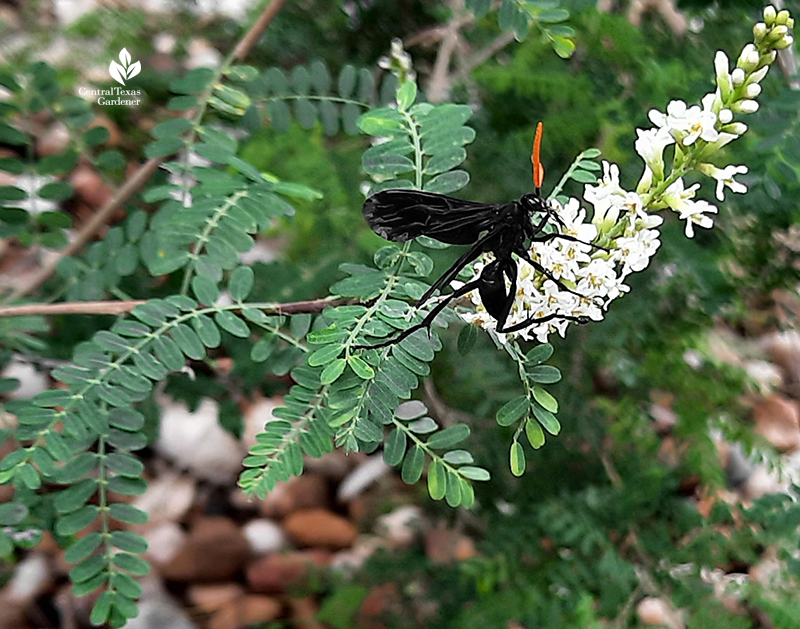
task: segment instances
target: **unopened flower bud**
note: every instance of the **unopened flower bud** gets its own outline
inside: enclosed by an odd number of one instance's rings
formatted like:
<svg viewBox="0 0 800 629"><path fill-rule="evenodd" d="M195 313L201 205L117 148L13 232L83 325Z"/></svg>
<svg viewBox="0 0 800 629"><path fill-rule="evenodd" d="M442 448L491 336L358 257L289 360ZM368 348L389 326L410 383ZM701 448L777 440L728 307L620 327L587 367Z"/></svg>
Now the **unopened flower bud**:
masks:
<svg viewBox="0 0 800 629"><path fill-rule="evenodd" d="M761 92L761 86L757 83L751 83L745 87L744 93L747 98L752 99L756 98Z"/></svg>
<svg viewBox="0 0 800 629"><path fill-rule="evenodd" d="M745 46L741 53L737 62L737 67L744 69L746 71L750 72L756 69L758 65L760 56L758 51L754 45L751 43Z"/></svg>
<svg viewBox="0 0 800 629"><path fill-rule="evenodd" d="M770 27L774 24L776 17L777 13L776 9L771 4L765 7L763 14L766 25Z"/></svg>
<svg viewBox="0 0 800 629"><path fill-rule="evenodd" d="M776 24L781 25L786 25L790 18L790 14L788 10L782 10L778 12L775 20Z"/></svg>
<svg viewBox="0 0 800 629"><path fill-rule="evenodd" d="M793 29L794 27L794 19L790 17L786 22L786 26L790 29Z"/></svg>
<svg viewBox="0 0 800 629"><path fill-rule="evenodd" d="M793 44L793 38L791 35L787 35L776 43L775 41L774 47L777 49L783 49L787 48Z"/></svg>
<svg viewBox="0 0 800 629"><path fill-rule="evenodd" d="M760 83L763 79L767 73L769 69L768 65L765 66L757 70L750 75L747 80L748 84L756 83Z"/></svg>
<svg viewBox="0 0 800 629"><path fill-rule="evenodd" d="M732 104L732 110L737 113L742 113L747 114L756 112L758 110L759 106L758 102L753 100L745 99Z"/></svg>
<svg viewBox="0 0 800 629"><path fill-rule="evenodd" d="M745 133L748 127L744 124L740 122L734 122L724 126L721 130L722 132L739 136Z"/></svg>
<svg viewBox="0 0 800 629"><path fill-rule="evenodd" d="M719 121L723 124L727 124L731 122L733 118L733 113L730 109L724 108L718 113L718 117Z"/></svg>
<svg viewBox="0 0 800 629"><path fill-rule="evenodd" d="M744 83L745 79L745 71L741 68L735 68L731 74L732 83L734 87L737 87Z"/></svg>
<svg viewBox="0 0 800 629"><path fill-rule="evenodd" d="M765 38L769 31L767 26L764 22L759 22L754 25L753 29L753 33L755 41L759 42Z"/></svg>
<svg viewBox="0 0 800 629"><path fill-rule="evenodd" d="M787 26L781 24L774 27L769 35L769 41L775 42L781 39L786 36L790 32Z"/></svg>

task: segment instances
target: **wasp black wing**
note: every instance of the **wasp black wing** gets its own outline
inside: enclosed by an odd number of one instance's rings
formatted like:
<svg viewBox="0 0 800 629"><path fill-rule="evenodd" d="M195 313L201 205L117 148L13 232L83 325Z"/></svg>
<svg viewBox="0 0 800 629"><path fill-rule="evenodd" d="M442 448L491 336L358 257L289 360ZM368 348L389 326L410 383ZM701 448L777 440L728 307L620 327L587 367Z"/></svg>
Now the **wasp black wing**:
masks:
<svg viewBox="0 0 800 629"><path fill-rule="evenodd" d="M463 245L475 243L482 233L494 227L503 204L489 204L465 200L442 194L403 189L392 189L375 193L364 202L363 215L373 231L383 238L395 242L404 242L423 235L448 244Z"/></svg>

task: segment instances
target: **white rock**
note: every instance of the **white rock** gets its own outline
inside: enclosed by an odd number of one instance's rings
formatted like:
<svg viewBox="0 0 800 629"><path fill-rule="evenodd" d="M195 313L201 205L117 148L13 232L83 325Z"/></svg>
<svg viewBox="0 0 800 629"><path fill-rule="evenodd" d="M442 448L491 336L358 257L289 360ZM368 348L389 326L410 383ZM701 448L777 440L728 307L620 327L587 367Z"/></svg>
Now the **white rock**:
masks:
<svg viewBox="0 0 800 629"><path fill-rule="evenodd" d="M159 453L173 460L180 466L189 470L195 477L221 484L231 483L239 473L244 452L238 441L228 432L221 427L218 420L219 405L211 399L204 399L194 413L190 412L184 403L171 402L162 405L162 413L156 449Z"/></svg>
<svg viewBox="0 0 800 629"><path fill-rule="evenodd" d="M216 68L220 65L222 58L221 53L210 45L206 40L198 38L191 41L187 47L188 57L185 63L186 69L194 69L202 67L212 68Z"/></svg>
<svg viewBox="0 0 800 629"><path fill-rule="evenodd" d="M52 4L52 8L55 13L57 18L61 24L68 25L76 21L85 14L95 9L97 4L96 0L54 0Z"/></svg>
<svg viewBox="0 0 800 629"><path fill-rule="evenodd" d="M196 629L197 625L193 623L181 608L169 596L158 581L152 577L142 582L143 592L138 605L138 615L130 620L124 625L124 629Z"/></svg>
<svg viewBox="0 0 800 629"><path fill-rule="evenodd" d="M242 438L242 442L245 449L249 449L256 444L256 435L263 431L266 424L277 419L273 415L273 411L282 404L282 398L277 397L273 398L260 399L250 406L244 413L244 426Z"/></svg>
<svg viewBox="0 0 800 629"><path fill-rule="evenodd" d="M142 533L148 544L148 548L146 555L152 562L159 565L163 565L170 561L183 545L187 537L187 533L175 522L164 522L146 530Z"/></svg>
<svg viewBox="0 0 800 629"><path fill-rule="evenodd" d="M781 479L780 474L776 471L768 469L766 465L760 464L755 470L742 487L740 491L746 499L755 499L767 494L781 493L788 491L789 486L789 482L788 478Z"/></svg>
<svg viewBox="0 0 800 629"><path fill-rule="evenodd" d="M283 531L279 525L268 519L263 518L251 520L243 528L243 532L250 546L251 551L255 554L260 555L268 554L283 549L287 544L287 539Z"/></svg>
<svg viewBox="0 0 800 629"><path fill-rule="evenodd" d="M165 522L175 522L181 519L193 504L196 491L196 481L188 476L178 474L174 472L166 471L159 475L155 480L151 481L146 491L132 502L134 506L147 512L149 516L149 525Z"/></svg>
<svg viewBox="0 0 800 629"><path fill-rule="evenodd" d="M13 399L29 399L42 392L50 388L50 381L45 373L37 371L35 367L31 364L20 360L16 358L13 358L0 373L0 377L5 378L16 378L20 383L17 389L6 394L6 397Z"/></svg>
<svg viewBox="0 0 800 629"><path fill-rule="evenodd" d="M747 374L754 382L759 391L762 395L766 395L780 388L783 383L783 379L781 371L775 364L761 360L750 360L745 362L744 367Z"/></svg>
<svg viewBox="0 0 800 629"><path fill-rule="evenodd" d="M388 473L391 468L384 462L381 454L373 454L361 463L347 475L339 486L337 493L337 499L342 502L346 502L359 495L370 485Z"/></svg>
<svg viewBox="0 0 800 629"><path fill-rule="evenodd" d="M14 575L7 585L3 592L3 599L8 602L19 603L26 603L32 600L44 591L49 586L51 579L51 572L49 563L45 553L35 552L17 564Z"/></svg>
<svg viewBox="0 0 800 629"><path fill-rule="evenodd" d="M668 627L671 629L684 629L685 626L681 618L679 613L672 609L668 602L660 598L649 597L642 600L637 606L637 613L642 623L646 625L660 625Z"/></svg>
<svg viewBox="0 0 800 629"><path fill-rule="evenodd" d="M329 565L335 571L347 577L352 576L363 566L366 561L377 549L385 546L384 540L374 535L359 535L354 543L350 548L342 550L334 554Z"/></svg>
<svg viewBox="0 0 800 629"><path fill-rule="evenodd" d="M414 543L422 529L424 523L422 509L414 505L405 505L397 508L390 513L377 518L375 529L378 534L385 539L389 546L395 548L402 548L407 547Z"/></svg>

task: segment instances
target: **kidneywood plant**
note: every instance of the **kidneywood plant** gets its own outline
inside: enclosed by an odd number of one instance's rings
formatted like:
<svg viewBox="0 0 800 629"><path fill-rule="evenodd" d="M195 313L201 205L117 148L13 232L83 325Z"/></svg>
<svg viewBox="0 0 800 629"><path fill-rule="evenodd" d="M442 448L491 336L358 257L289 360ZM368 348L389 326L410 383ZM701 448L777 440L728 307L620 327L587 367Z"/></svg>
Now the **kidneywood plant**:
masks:
<svg viewBox="0 0 800 629"><path fill-rule="evenodd" d="M473 482L490 478L462 445L471 432L465 423L441 428L413 396L441 344L436 329L419 331L395 345L377 350L361 349L421 321L425 314L409 304L425 293L434 264L424 250L443 246L428 239L380 248L372 265L344 264L327 300L286 304L251 299L256 275L240 258L255 245L255 236L292 215L295 201L314 202L320 194L304 183L280 180L259 170L240 156L241 138L265 121L280 130L289 126L292 116L306 129L320 123L328 134L360 132L372 139L363 156L363 169L372 179L368 192L401 187L444 193L459 191L470 179L462 164L476 133L466 124L473 112L468 105L426 103L419 93L407 54L397 44L382 65L391 70L378 91L371 71L344 66L335 80L321 62L298 67L289 76L275 68L263 72L240 63L240 53L232 54L216 70L196 69L172 83L171 116L153 128L154 141L144 149L152 171L160 164L169 177L145 189L141 200L158 208L150 214L134 208L83 256L64 256L57 270L67 300L85 301L111 294L121 299L114 323L74 349L73 359L50 372L63 386L3 407L17 424L1 433L18 446L0 462L0 482L14 484L15 500L0 507L0 555L35 541L42 529L51 527L65 544L77 595L104 588L92 612L92 621L120 626L134 614L141 589L134 577L147 573L144 538L112 527L112 520L135 525L146 521L146 514L130 505L109 500L112 493L133 496L146 491L142 463L134 453L147 445L142 408L157 384L187 365L220 354L233 338L248 340L251 360L294 382L245 460L239 484L247 493L263 497L276 483L302 473L304 456L318 457L336 447L371 452L382 446L385 462L400 467L403 481L416 484L427 470L428 493L454 507L474 504ZM550 196L570 235L604 245L596 250L574 241L554 240L530 251L570 292L520 262L521 288L510 321L553 312L600 319L609 303L626 291L624 277L645 267L658 246L659 209L678 211L691 237L694 226L709 227L713 205L694 199L697 186L685 187L683 176L696 169L716 180L718 197L726 187L743 192L734 177L743 167L716 168L710 160L716 151L746 131L738 116L754 110L760 82L778 49L791 43L789 14L769 10L731 72L723 52L715 59L717 90L693 108L676 101L650 116L656 127L640 133L635 147L647 165L635 192L622 188L615 166L597 164L598 150L583 151ZM80 99L61 98L50 67L36 63L23 72L1 76L12 97L1 111L0 132L6 142L22 148L31 141L18 122L47 108L60 113L74 139L64 154L31 166L22 158L3 158L0 168L29 182L2 188L4 235L61 246L67 221L54 205L39 213L34 206L69 198L73 191L59 179L84 154L113 179L125 163L116 151L93 152L104 140L103 132L88 127L92 115ZM501 426L517 425L510 452L512 472L521 475L526 465L521 433L535 449L559 431L558 404L543 386L561 379L558 369L544 364L552 352L546 336L565 331L566 323L541 324L513 337L495 333L476 296L472 308L457 308L462 318L485 328L516 363L525 392L499 409L496 419ZM174 294L132 303L118 285L143 267L153 276L168 276ZM557 22L566 16L519 11L516 4L503 2L500 25L523 33L532 24ZM17 320L3 331L14 348L29 351L44 326L36 317ZM590 218L578 200L559 195L569 178L587 184L584 198L594 209ZM559 53L571 50L566 27L542 27ZM476 325L465 325L458 338L459 349L466 354L476 339ZM100 529L78 538L76 534L98 520ZM519 339L534 339L541 343L526 352ZM439 323L458 321L452 310L445 310ZM471 2L469 7L485 11L489 3Z"/></svg>

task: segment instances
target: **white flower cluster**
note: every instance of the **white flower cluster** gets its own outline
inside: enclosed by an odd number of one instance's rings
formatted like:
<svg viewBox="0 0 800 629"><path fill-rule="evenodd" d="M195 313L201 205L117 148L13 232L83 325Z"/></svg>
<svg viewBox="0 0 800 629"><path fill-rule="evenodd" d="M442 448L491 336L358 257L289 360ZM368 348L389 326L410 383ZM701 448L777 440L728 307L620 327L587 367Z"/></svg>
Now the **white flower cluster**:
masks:
<svg viewBox="0 0 800 629"><path fill-rule="evenodd" d="M545 275L523 260L518 260L517 295L504 328L533 319L548 319L515 333L526 339L544 342L553 330L563 336L570 321L601 320L609 302L629 290L623 281L632 272L643 270L659 246L658 228L664 220L651 212L669 208L685 221L685 236L693 238L695 226L711 228L717 207L694 196L701 184L685 186L684 175L695 169L716 181L716 198L722 202L726 187L737 193L744 193L748 188L733 177L747 172L747 166L735 165L719 168L707 162L710 156L746 131L746 125L734 120L735 115L756 112L761 80L776 57L776 50L791 46L793 21L788 12L766 7L763 22L754 25L754 42L744 47L734 69L730 70L728 57L721 50L715 57L716 90L702 97L701 105L688 106L682 101L672 100L664 112L653 110L648 113L654 128L638 131L635 149L645 163L644 172L634 193L620 187L618 166L603 162L603 178L598 184L585 186L584 199L594 207L591 222L575 198L563 205L556 201L550 202L563 224L560 232L576 240L557 238L531 244L530 257L549 272ZM460 314L466 321L496 332L497 322L484 309L477 291L470 293L476 312ZM674 144L670 172L665 172L664 151ZM475 263L475 279L491 260L489 255ZM511 334L497 333L498 339L504 343Z"/></svg>
<svg viewBox="0 0 800 629"><path fill-rule="evenodd" d="M622 282L630 273L644 269L660 244L656 227L664 221L661 217L645 214L641 199L637 193L624 191L619 184L618 166L603 162L604 178L596 185L586 185L584 197L594 206L593 219L587 222L587 214L577 199L571 198L563 205L555 200L550 203L564 224L560 232L577 240L558 238L534 244L530 252L532 259L547 269L552 277L548 278L525 261L518 260L517 295L505 327L534 318L543 318L555 314L572 319L556 318L536 324L517 332L523 338L545 342L553 330L563 337L571 319L600 320L610 302L630 289ZM486 313L477 290L470 294L477 311L460 314L465 320L495 331L498 323ZM617 235L613 244L602 249L589 244L597 241L603 226L610 222L617 226ZM487 256L475 264L476 277L492 258ZM504 341L511 335L497 334L499 340Z"/></svg>

